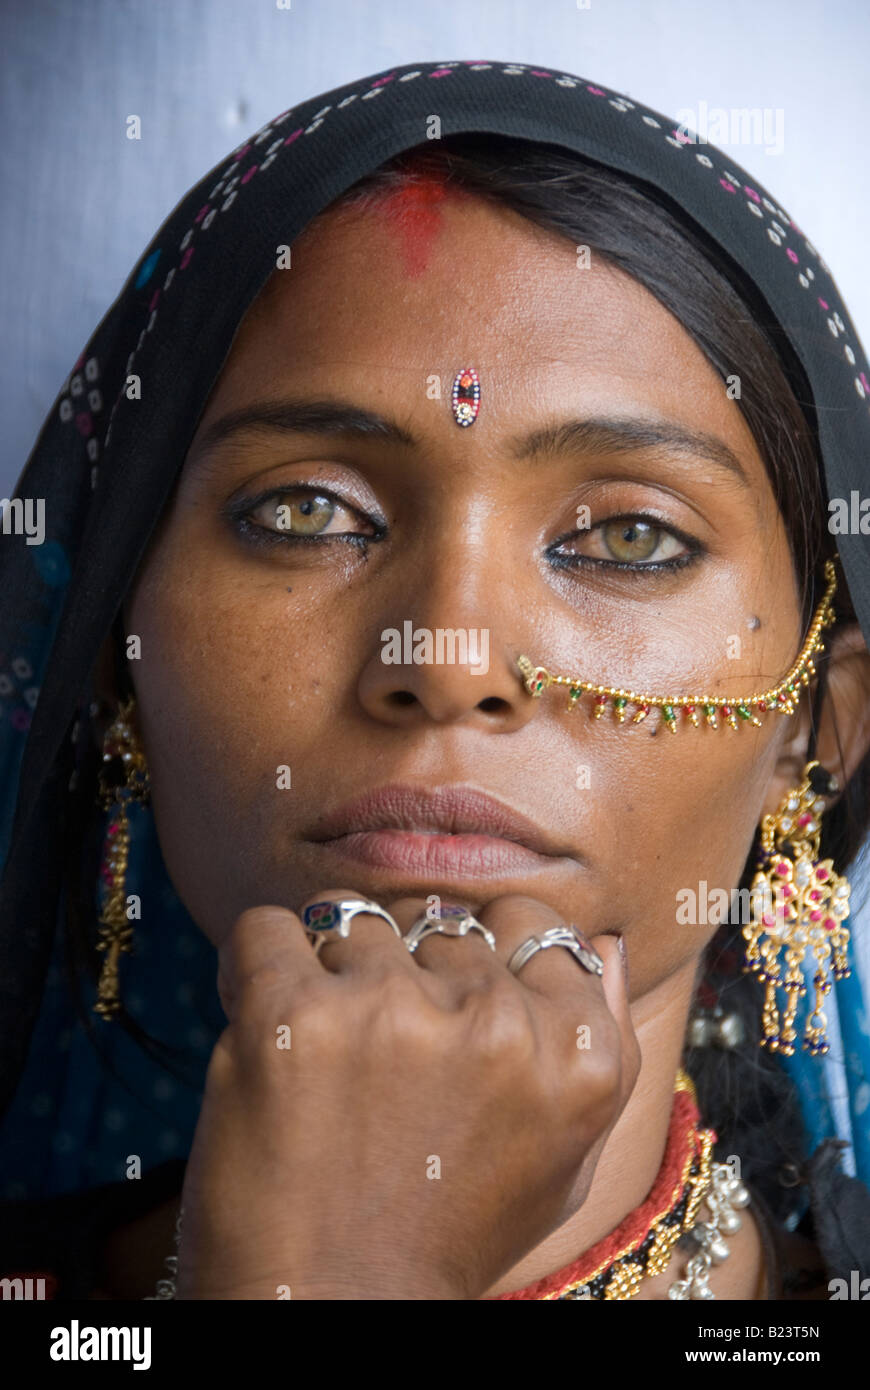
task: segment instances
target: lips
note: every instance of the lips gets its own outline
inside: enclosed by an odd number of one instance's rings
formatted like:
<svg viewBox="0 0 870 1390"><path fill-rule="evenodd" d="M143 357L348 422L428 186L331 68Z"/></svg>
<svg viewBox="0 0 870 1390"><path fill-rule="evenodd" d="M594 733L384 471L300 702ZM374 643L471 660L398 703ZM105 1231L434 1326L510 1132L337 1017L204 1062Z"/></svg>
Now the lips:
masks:
<svg viewBox="0 0 870 1390"><path fill-rule="evenodd" d="M518 863L532 855L557 858L571 856L571 848L548 835L534 821L493 797L465 784L434 788L392 784L373 791L324 815L306 834L307 839L319 843L342 841L344 848L369 859L372 851L380 863L384 852L392 863L410 853L419 860L421 854L429 861L426 867L434 869L439 856L463 853L470 863L483 867L488 851Z"/></svg>

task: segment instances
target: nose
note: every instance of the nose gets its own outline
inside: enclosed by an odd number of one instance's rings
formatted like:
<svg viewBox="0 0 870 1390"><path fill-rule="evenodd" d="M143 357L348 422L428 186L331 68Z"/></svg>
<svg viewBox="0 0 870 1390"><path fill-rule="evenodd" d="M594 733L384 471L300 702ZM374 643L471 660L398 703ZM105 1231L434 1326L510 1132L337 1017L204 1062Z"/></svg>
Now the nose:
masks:
<svg viewBox="0 0 870 1390"><path fill-rule="evenodd" d="M379 646L368 662L359 682L359 698L368 712L391 723L408 725L427 719L442 724L463 722L507 728L520 727L531 714L531 703L517 671L515 657L504 648L491 652L492 630L468 628L421 628L406 619L399 628L381 630Z"/></svg>
<svg viewBox="0 0 870 1390"><path fill-rule="evenodd" d="M394 582L390 602L378 606L381 615L373 634L372 650L358 680L358 699L369 714L381 721L408 728L429 721L439 724L459 724L508 731L522 727L532 716L538 704L527 693L515 659L532 638L528 618L520 619L524 602L507 581L495 589L492 558L486 564L482 558L489 549L478 544L473 557L455 554L456 546L427 548L415 557L414 574L401 585ZM491 602L475 601L489 587ZM404 597L397 603L395 588L404 588Z"/></svg>

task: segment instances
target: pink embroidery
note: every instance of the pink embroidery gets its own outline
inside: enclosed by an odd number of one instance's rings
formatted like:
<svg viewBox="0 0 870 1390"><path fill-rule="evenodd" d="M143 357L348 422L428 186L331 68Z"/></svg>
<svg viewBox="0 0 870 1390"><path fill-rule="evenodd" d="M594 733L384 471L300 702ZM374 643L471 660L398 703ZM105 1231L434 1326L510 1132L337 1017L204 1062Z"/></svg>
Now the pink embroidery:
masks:
<svg viewBox="0 0 870 1390"><path fill-rule="evenodd" d="M787 247L786 249L786 253L789 259L796 265L799 261L799 257L792 249Z"/></svg>
<svg viewBox="0 0 870 1390"><path fill-rule="evenodd" d="M205 204L199 211L196 215L194 219L194 223L199 223L205 216L209 210L209 205Z"/></svg>
<svg viewBox="0 0 870 1390"><path fill-rule="evenodd" d="M722 177L719 181L721 186L727 191L732 194L736 192L735 187L727 180Z"/></svg>
<svg viewBox="0 0 870 1390"><path fill-rule="evenodd" d="M252 165L242 177L240 182L243 185L247 184L257 171L258 167L257 165Z"/></svg>
<svg viewBox="0 0 870 1390"><path fill-rule="evenodd" d="M753 189L748 186L744 186L744 189L747 195L755 202L760 204L761 200L760 195Z"/></svg>
<svg viewBox="0 0 870 1390"><path fill-rule="evenodd" d="M93 422L91 414L87 412L76 414L75 423L77 428L82 437L87 438L93 431Z"/></svg>
<svg viewBox="0 0 870 1390"><path fill-rule="evenodd" d="M241 160L251 147L250 141L232 157L236 163Z"/></svg>
<svg viewBox="0 0 870 1390"><path fill-rule="evenodd" d="M372 84L373 88L380 87L392 81L396 73L394 72L378 80Z"/></svg>
<svg viewBox="0 0 870 1390"><path fill-rule="evenodd" d="M194 249L191 245L185 251L179 264L179 269L184 270L189 263L194 253Z"/></svg>
<svg viewBox="0 0 870 1390"><path fill-rule="evenodd" d="M153 311L155 309L160 296L160 291L158 288L153 295L149 304L149 311Z"/></svg>
<svg viewBox="0 0 870 1390"><path fill-rule="evenodd" d="M599 96L604 96L605 92L601 89L587 84L587 90L594 95Z"/></svg>
<svg viewBox="0 0 870 1390"><path fill-rule="evenodd" d="M292 143L302 134L303 128L299 126L284 142L284 147Z"/></svg>

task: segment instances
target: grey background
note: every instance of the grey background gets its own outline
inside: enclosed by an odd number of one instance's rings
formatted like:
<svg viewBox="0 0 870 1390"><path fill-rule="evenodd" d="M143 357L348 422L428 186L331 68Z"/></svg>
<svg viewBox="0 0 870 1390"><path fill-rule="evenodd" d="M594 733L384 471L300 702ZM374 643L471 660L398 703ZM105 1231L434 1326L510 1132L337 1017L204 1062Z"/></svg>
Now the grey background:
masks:
<svg viewBox="0 0 870 1390"><path fill-rule="evenodd" d="M864 344L870 337L870 287L864 253L870 198L865 136L870 115L870 7L865 0L701 0L591 0L587 10L568 0L294 0L287 11L270 0L6 0L0 7L2 65L0 179L0 306L2 325L0 496L9 496L63 380L153 233L185 191L247 135L295 102L394 64L479 57L540 64L595 79L672 116L682 108L783 108L785 140L782 154L721 142L766 185L808 235L833 271ZM141 116L142 140L126 139L126 117Z"/></svg>

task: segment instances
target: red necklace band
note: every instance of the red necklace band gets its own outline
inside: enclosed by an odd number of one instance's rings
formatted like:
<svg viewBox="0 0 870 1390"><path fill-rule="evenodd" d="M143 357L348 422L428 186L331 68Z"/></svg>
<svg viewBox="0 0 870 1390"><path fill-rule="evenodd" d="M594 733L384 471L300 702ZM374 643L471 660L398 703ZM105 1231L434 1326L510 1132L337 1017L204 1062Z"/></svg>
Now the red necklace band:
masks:
<svg viewBox="0 0 870 1390"><path fill-rule="evenodd" d="M657 1273L666 1266L679 1236L693 1225L709 1180L711 1153L718 1136L712 1128L701 1128L694 1085L683 1069L678 1072L667 1140L661 1168L647 1199L626 1217L615 1230L567 1266L519 1290L501 1294L488 1301L628 1298L634 1293L645 1274Z"/></svg>

